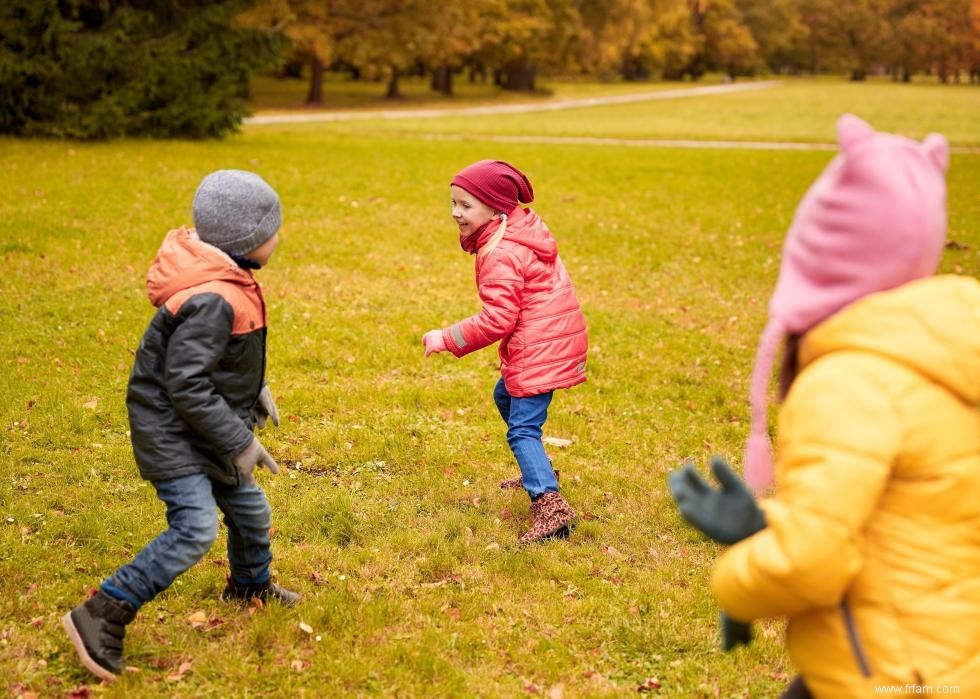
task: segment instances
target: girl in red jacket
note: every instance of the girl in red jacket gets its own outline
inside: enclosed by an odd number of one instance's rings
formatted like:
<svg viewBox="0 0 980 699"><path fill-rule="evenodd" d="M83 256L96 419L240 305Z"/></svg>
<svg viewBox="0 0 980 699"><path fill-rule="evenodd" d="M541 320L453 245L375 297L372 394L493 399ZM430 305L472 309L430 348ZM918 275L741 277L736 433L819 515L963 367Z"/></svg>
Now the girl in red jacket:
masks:
<svg viewBox="0 0 980 699"><path fill-rule="evenodd" d="M483 309L477 314L444 329L429 331L423 338L426 356L447 350L460 357L500 341L501 378L492 392L495 403L508 428L506 438L520 468L521 476L500 483L502 488L525 488L531 498L532 527L519 538L522 543L567 536L576 514L560 494L556 475L542 445L542 430L554 390L573 386L586 380L587 329L573 285L557 251L557 243L545 223L531 210L518 204L533 202L533 188L525 175L507 162L483 160L464 168L451 181L452 215L458 226L462 250L475 255L476 278Z"/></svg>

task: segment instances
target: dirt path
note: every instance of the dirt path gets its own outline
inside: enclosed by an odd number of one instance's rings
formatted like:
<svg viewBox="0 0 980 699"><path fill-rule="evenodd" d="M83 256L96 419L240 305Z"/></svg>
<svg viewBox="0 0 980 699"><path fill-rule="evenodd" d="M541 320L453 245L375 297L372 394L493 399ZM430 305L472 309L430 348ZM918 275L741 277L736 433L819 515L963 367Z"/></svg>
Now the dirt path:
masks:
<svg viewBox="0 0 980 699"><path fill-rule="evenodd" d="M718 140L670 139L645 139L563 136L508 135L476 134L471 135L453 134L418 134L418 138L436 141L475 141L507 143L556 144L613 146L657 148L703 149L773 150L788 151L838 151L838 146L833 143L809 142L798 142ZM951 146L950 151L955 154L980 154L980 146Z"/></svg>
<svg viewBox="0 0 980 699"><path fill-rule="evenodd" d="M780 85L783 81L761 81L744 83L653 91L611 96L561 100L537 103L531 102L527 103L457 108L385 110L352 110L261 115L245 118L244 124L257 125L346 121L379 119L386 120L523 113L572 109L711 95L727 94L771 88Z"/></svg>

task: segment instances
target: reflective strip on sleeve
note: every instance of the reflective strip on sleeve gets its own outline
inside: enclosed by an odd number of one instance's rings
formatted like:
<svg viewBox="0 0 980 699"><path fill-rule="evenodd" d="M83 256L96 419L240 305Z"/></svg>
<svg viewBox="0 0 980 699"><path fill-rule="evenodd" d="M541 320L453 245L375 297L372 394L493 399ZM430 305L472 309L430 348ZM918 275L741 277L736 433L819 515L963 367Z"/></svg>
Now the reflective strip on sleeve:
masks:
<svg viewBox="0 0 980 699"><path fill-rule="evenodd" d="M462 334L459 324L455 324L457 325L452 326L451 331L454 341L459 349L463 349L467 344Z"/></svg>

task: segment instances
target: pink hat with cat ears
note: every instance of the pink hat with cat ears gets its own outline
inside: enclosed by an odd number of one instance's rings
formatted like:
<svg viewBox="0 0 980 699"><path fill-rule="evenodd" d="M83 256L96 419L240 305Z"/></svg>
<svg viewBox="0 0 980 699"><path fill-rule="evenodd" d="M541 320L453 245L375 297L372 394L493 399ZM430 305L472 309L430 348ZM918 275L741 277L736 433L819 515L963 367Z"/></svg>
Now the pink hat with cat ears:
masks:
<svg viewBox="0 0 980 699"><path fill-rule="evenodd" d="M746 480L757 494L772 483L773 471L771 450L767 432L767 392L776 355L785 335L804 333L849 304L869 294L890 289L935 273L942 255L946 226L946 197L945 174L950 154L946 138L932 133L921 143L896 135L881 133L850 113L837 120L837 138L840 151L811 186L798 207L783 248L782 261L775 291L769 302L769 320L761 336L751 380L750 396L752 423L745 453Z"/></svg>

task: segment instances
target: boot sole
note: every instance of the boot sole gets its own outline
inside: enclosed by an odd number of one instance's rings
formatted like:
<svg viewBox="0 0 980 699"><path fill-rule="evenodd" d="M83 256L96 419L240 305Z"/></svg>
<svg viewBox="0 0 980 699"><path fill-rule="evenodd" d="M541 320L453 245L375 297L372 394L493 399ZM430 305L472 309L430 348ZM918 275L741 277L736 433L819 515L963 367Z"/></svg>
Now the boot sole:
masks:
<svg viewBox="0 0 980 699"><path fill-rule="evenodd" d="M83 641L71 618L71 613L69 612L62 617L62 624L82 663L88 670L99 678L110 682L118 678L118 676L97 663L89 654L86 649Z"/></svg>
<svg viewBox="0 0 980 699"><path fill-rule="evenodd" d="M556 539L568 539L572 530L576 523L575 519L567 523L550 532L533 539L525 541L521 541L520 543L526 545Z"/></svg>

